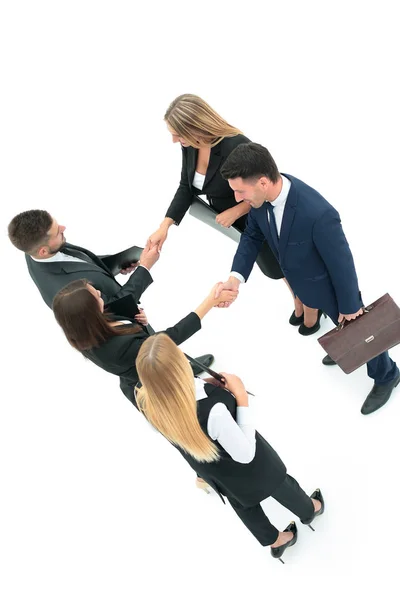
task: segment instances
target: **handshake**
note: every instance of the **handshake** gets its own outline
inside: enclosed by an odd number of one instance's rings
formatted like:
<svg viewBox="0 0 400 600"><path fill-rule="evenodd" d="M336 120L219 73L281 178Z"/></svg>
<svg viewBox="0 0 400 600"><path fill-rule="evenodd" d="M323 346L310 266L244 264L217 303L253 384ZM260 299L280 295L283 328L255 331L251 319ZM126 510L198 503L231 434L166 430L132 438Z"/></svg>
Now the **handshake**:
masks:
<svg viewBox="0 0 400 600"><path fill-rule="evenodd" d="M239 280L231 276L228 281L224 283L222 282L215 284L207 296L195 312L196 312L201 319L214 307L225 308L230 306L236 299L238 295L238 289L240 284Z"/></svg>
<svg viewBox="0 0 400 600"><path fill-rule="evenodd" d="M222 282L218 283L215 287L215 299L219 301L214 305L220 308L228 308L237 297L239 293L239 289L240 281L236 277L232 276L225 282L223 284Z"/></svg>
<svg viewBox="0 0 400 600"><path fill-rule="evenodd" d="M230 306L238 296L240 281L235 277L231 276L226 282L220 282L213 286L212 290L202 304L207 305L206 313L213 307L226 308ZM126 274L131 272L140 265L150 270L159 259L160 255L161 245L154 243L150 238L141 254L139 261L126 266L125 268L121 270L121 273Z"/></svg>

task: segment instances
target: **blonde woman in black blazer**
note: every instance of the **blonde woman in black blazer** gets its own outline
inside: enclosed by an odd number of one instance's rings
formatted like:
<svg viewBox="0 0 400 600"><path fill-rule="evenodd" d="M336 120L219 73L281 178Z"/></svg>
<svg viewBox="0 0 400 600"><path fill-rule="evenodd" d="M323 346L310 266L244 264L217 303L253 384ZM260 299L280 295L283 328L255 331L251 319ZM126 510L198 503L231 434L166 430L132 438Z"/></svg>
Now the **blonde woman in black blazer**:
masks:
<svg viewBox="0 0 400 600"><path fill-rule="evenodd" d="M231 152L240 144L250 141L240 130L230 125L200 97L190 94L185 94L176 98L169 107L164 117L173 142L182 144L182 167L180 184L160 226L147 240L150 248L157 244L160 250L167 238L169 228L173 225L179 225L193 201L194 196L205 194L210 205L218 214L216 220L223 228L233 225L243 233L251 206L244 202L236 202L234 194L227 181L222 178L220 169ZM284 277L278 262L268 244L264 243L262 250L262 262L260 266L264 274L273 279L280 279ZM300 300L295 297L286 279L284 279L292 294L295 307L289 321L293 325L301 325L304 320L304 307ZM306 319L314 319L313 310L306 307L307 313ZM314 316L317 318L317 309Z"/></svg>

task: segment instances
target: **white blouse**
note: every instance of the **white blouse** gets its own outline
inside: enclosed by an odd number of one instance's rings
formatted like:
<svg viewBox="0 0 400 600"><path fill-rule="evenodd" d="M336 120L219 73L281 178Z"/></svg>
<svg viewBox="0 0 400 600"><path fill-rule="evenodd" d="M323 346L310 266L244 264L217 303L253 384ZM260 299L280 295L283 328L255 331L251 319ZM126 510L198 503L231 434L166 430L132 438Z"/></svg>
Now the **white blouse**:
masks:
<svg viewBox="0 0 400 600"><path fill-rule="evenodd" d="M205 177L205 175L201 174L196 171L195 171L192 184L193 184L194 187L200 190L202 190L204 185Z"/></svg>
<svg viewBox="0 0 400 600"><path fill-rule="evenodd" d="M224 403L216 403L210 411L207 426L208 435L214 440L218 442L231 457L237 462L245 464L249 463L254 459L256 448L255 429L253 423L252 413L250 407L237 407L236 412L236 421L234 420ZM205 382L202 379L195 377L195 389L197 402L208 397L204 389Z"/></svg>

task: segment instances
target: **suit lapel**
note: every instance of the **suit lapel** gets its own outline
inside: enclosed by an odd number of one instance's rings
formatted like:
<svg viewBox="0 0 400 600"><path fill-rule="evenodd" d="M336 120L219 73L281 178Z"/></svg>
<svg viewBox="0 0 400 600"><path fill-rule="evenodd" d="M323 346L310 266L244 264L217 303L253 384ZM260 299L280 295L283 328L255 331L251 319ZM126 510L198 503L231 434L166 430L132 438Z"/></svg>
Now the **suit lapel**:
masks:
<svg viewBox="0 0 400 600"><path fill-rule="evenodd" d="M223 157L221 150L221 142L215 146L211 148L210 158L209 163L206 174L203 189L204 189L214 176L219 168Z"/></svg>
<svg viewBox="0 0 400 600"><path fill-rule="evenodd" d="M195 170L196 166L197 158L198 151L194 148L190 147L187 150L187 158L186 156L187 164L187 174L188 178L189 186L192 187Z"/></svg>
<svg viewBox="0 0 400 600"><path fill-rule="evenodd" d="M62 271L72 273L70 272L92 271L99 272L99 270L108 276L109 274L108 270L102 268L95 264L86 262L68 261L62 261L55 263L52 265L60 265L59 268Z"/></svg>
<svg viewBox="0 0 400 600"><path fill-rule="evenodd" d="M74 248L87 254L95 263L98 267L105 271L110 275L114 277L112 273L103 262L95 254L85 248L75 245L68 243L67 242L66 246L74 249Z"/></svg>
<svg viewBox="0 0 400 600"><path fill-rule="evenodd" d="M93 271L98 272L100 268L96 265L92 263L76 261L57 261L53 262L35 261L34 262L31 258L32 262L30 263L32 271L39 270L43 272L47 272L59 274L63 272L71 273L72 272ZM105 274L108 274L108 271L105 271ZM104 269L100 270L104 273Z"/></svg>
<svg viewBox="0 0 400 600"><path fill-rule="evenodd" d="M284 211L281 227L279 243L279 250L280 260L282 261L287 246L288 240L294 217L296 212L297 202L297 193L293 183L292 181L291 184Z"/></svg>

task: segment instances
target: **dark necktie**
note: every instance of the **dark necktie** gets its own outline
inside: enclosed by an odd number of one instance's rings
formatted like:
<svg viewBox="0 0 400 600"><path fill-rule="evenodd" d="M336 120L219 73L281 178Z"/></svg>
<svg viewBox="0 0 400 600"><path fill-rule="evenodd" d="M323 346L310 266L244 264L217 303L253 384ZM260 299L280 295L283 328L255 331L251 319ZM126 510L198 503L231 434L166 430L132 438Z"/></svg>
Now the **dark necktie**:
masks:
<svg viewBox="0 0 400 600"><path fill-rule="evenodd" d="M274 207L268 200L266 203L268 212L269 214L269 226L274 246L277 253L279 254L279 239L277 227L274 212Z"/></svg>
<svg viewBox="0 0 400 600"><path fill-rule="evenodd" d="M96 264L96 263L89 255L82 251L75 248L71 248L70 246L66 245L60 250L64 254L78 258L84 261L85 262L92 264Z"/></svg>

